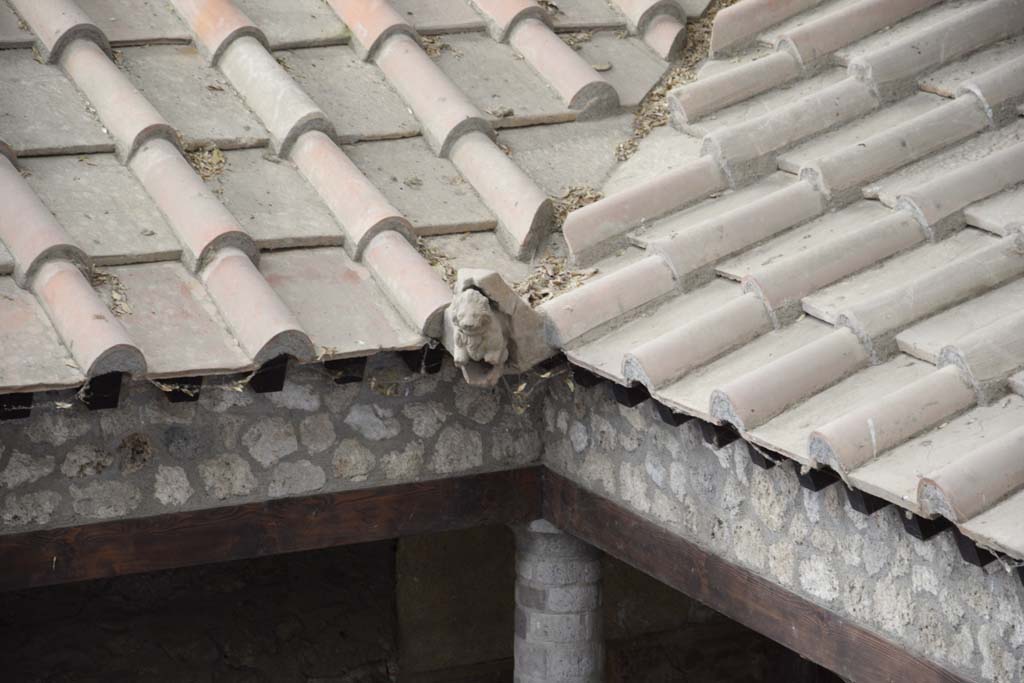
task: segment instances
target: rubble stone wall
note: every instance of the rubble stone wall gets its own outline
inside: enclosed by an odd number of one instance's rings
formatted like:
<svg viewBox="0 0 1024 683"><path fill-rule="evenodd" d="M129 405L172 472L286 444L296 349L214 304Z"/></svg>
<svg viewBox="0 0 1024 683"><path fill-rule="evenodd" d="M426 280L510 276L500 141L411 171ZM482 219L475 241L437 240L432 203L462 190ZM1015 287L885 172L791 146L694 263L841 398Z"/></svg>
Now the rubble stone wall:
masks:
<svg viewBox="0 0 1024 683"><path fill-rule="evenodd" d="M660 421L650 400L633 409L615 404L606 385L584 389L553 381L544 410L545 464L586 488L615 501L695 544L789 589L971 679L1019 683L1024 680L1024 585L998 561L980 569L962 561L949 531L922 542L905 533L893 505L867 517L851 509L840 484L815 493L800 488L791 462L766 471L755 466L738 442L716 451L704 444L694 421L675 428Z"/></svg>
<svg viewBox="0 0 1024 683"><path fill-rule="evenodd" d="M337 385L321 366L290 368L282 392L258 394L234 381L207 382L196 402L170 403L153 383L125 382L118 408L91 412L67 393L38 394L31 417L0 424L0 534L229 505L282 497L447 477L481 471L517 468L540 460L541 446L530 406L502 387L486 390L465 385L449 360L437 375L414 374L395 355L383 354L371 360L363 382Z"/></svg>

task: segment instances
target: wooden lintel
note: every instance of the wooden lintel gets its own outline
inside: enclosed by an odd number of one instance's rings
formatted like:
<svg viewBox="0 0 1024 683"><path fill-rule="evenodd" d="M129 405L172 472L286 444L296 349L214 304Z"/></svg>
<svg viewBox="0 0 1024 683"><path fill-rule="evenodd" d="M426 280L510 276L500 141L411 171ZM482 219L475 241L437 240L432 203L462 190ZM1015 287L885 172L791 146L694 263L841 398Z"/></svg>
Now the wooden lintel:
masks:
<svg viewBox="0 0 1024 683"><path fill-rule="evenodd" d="M493 524L514 524L541 517L541 467L531 468L487 473L430 481L267 501L227 507L0 536L0 591L205 564Z"/></svg>
<svg viewBox="0 0 1024 683"><path fill-rule="evenodd" d="M809 659L851 681L900 681L904 683L931 683L959 681L963 679L826 609L750 571L733 564L552 472L547 471L544 480L544 515L551 523Z"/></svg>

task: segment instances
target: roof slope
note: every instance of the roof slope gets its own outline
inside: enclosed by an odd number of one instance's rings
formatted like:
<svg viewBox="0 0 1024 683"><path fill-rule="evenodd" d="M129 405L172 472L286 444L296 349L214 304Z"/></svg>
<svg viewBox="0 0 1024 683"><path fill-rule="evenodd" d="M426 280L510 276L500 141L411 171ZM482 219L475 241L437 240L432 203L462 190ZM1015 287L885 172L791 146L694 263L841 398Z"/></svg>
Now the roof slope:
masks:
<svg viewBox="0 0 1024 683"><path fill-rule="evenodd" d="M1024 397L1024 118L1024 0L838 0L826 2L746 0L717 14L711 43L717 53L695 81L669 93L673 127L700 142L663 171L568 215L563 232L576 263L598 266L597 278L540 306L549 317L549 336L574 364L623 386L641 387L672 412L731 427L767 457L794 459L804 471L833 470L851 486L925 518L946 517L977 543L1024 559Z"/></svg>
<svg viewBox="0 0 1024 683"><path fill-rule="evenodd" d="M570 1L554 16L532 2L433 3L425 1L299 0L285 8L264 0L175 0L171 2L112 3L106 0L6 0L0 3L0 287L0 394L70 388L111 372L161 380L250 371L285 355L303 362L342 360L386 350L417 350L441 334L441 315L451 298L450 287L415 246L418 236L495 230L512 256L526 255L551 223L551 200L494 142L494 128L602 116L647 92L615 86L553 32L586 28L627 29L628 17L601 0ZM660 65L648 88L666 66L650 50L668 55L685 35L685 17L673 7L643 14L642 26L660 18L649 48L637 37L601 49L628 50Z"/></svg>

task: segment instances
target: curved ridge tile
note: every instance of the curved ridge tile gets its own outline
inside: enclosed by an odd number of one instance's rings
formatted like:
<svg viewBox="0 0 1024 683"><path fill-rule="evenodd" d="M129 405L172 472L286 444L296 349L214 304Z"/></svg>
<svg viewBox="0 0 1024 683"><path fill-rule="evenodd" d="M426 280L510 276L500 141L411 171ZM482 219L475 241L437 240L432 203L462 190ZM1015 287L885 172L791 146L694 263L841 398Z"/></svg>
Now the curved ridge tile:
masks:
<svg viewBox="0 0 1024 683"><path fill-rule="evenodd" d="M854 470L866 464L888 450L972 407L975 403L975 392L965 383L958 369L946 366L894 392L855 409L819 428L811 434L809 448L811 459L817 463L829 466L845 478Z"/></svg>
<svg viewBox="0 0 1024 683"><path fill-rule="evenodd" d="M569 108L580 112L579 119L590 119L602 117L618 109L620 104L619 95L615 88L575 51L571 48L544 23L534 18L528 18L517 23L509 37L509 43L556 91Z"/></svg>
<svg viewBox="0 0 1024 683"><path fill-rule="evenodd" d="M1024 428L1019 428L975 450L927 475L918 482L918 502L926 515L940 515L958 524L963 523L990 509L1003 500L1024 488Z"/></svg>
<svg viewBox="0 0 1024 683"><path fill-rule="evenodd" d="M954 365L962 370L977 392L979 403L984 405L1005 394L1007 382L1011 375L1024 368L1024 312L1015 312L973 331L961 338L954 344L944 347L940 353L940 365Z"/></svg>
<svg viewBox="0 0 1024 683"><path fill-rule="evenodd" d="M662 60L672 61L678 58L687 44L687 29L685 20L676 17L668 13L661 13L651 19L643 33L643 40Z"/></svg>
<svg viewBox="0 0 1024 683"><path fill-rule="evenodd" d="M326 0L330 6L349 28L355 39L354 46L364 60L376 59L378 50L392 35L401 34L409 36L414 40L418 40L415 30L391 6L387 0Z"/></svg>
<svg viewBox="0 0 1024 683"><path fill-rule="evenodd" d="M115 372L127 373L135 377L146 375L147 365L143 354L114 315L103 303L79 269L66 261L53 261L43 265L33 278L31 286L79 367L83 369L88 378Z"/></svg>
<svg viewBox="0 0 1024 683"><path fill-rule="evenodd" d="M521 259L528 257L533 251L540 237L549 228L553 218L553 205L550 199L531 178L516 165L492 140L482 133L472 133L464 136L454 143L449 156L452 162L478 193L485 205L493 211L498 221L498 234L507 252Z"/></svg>
<svg viewBox="0 0 1024 683"><path fill-rule="evenodd" d="M983 105L993 126L1007 123L1018 115L1017 107L1024 98L1024 55L981 73L961 84L956 91L957 96L969 93L974 94Z"/></svg>
<svg viewBox="0 0 1024 683"><path fill-rule="evenodd" d="M713 24L709 50L711 56L741 46L755 38L759 32L818 5L823 0L744 0L729 7L723 8L716 16Z"/></svg>
<svg viewBox="0 0 1024 683"><path fill-rule="evenodd" d="M501 42L507 41L511 31L527 18L532 18L545 23L548 19L548 15L534 0L470 0L480 14L485 20L493 38Z"/></svg>
<svg viewBox="0 0 1024 683"><path fill-rule="evenodd" d="M599 279L585 284L543 304L538 308L546 317L546 334L550 345L561 348L591 331L672 291L676 285L671 269L663 258L656 256L651 256L635 262Z"/></svg>
<svg viewBox="0 0 1024 683"><path fill-rule="evenodd" d="M673 236L648 242L648 251L662 256L670 263L677 278L687 288L719 260L820 215L825 208L824 198L808 182L795 182L746 205L685 229Z"/></svg>
<svg viewBox="0 0 1024 683"><path fill-rule="evenodd" d="M627 380L640 383L653 390L672 383L687 373L743 345L772 329L772 322L763 304L753 295L747 294L739 296L704 314L685 321L675 329L639 344L624 355L622 373Z"/></svg>
<svg viewBox="0 0 1024 683"><path fill-rule="evenodd" d="M39 39L45 59L50 63L56 63L63 57L63 53L72 42L78 39L84 39L92 42L108 55L112 54L108 39L101 29L71 0L12 0L13 7L29 26Z"/></svg>
<svg viewBox="0 0 1024 683"><path fill-rule="evenodd" d="M686 17L679 4L671 0L613 0L614 4L623 12L631 28L637 33L644 33L652 21L660 16L667 15L685 21Z"/></svg>
<svg viewBox="0 0 1024 683"><path fill-rule="evenodd" d="M0 204L0 238L14 259L14 277L19 286L28 288L33 278L44 263L56 260L74 263L79 268L85 270L89 268L89 260L85 253L70 237L32 190L20 173L5 156L0 161L0 195L5 199Z"/></svg>
<svg viewBox="0 0 1024 683"><path fill-rule="evenodd" d="M895 98L916 89L916 78L921 72L952 61L970 52L1024 30L1024 0L991 0L976 5L946 20L909 35L883 48L851 60L848 72L857 79L870 83L874 91L884 100Z"/></svg>
<svg viewBox="0 0 1024 683"><path fill-rule="evenodd" d="M684 207L725 189L728 185L727 177L711 157L701 157L649 181L638 184L571 212L564 221L563 232L573 262L581 264L590 263L613 251L625 241L625 232Z"/></svg>
<svg viewBox="0 0 1024 683"><path fill-rule="evenodd" d="M848 330L837 329L831 333L762 366L723 385L712 393L709 410L712 417L735 426L739 431L744 432L757 428L796 404L826 389L866 366L869 359L860 341Z"/></svg>
<svg viewBox="0 0 1024 683"><path fill-rule="evenodd" d="M1024 274L1024 244L1019 236L1015 235L997 240L973 252L946 264L930 270L923 275L900 286L888 289L852 306L839 314L837 325L848 327L860 338L876 361L891 356L896 350L895 334L913 323Z"/></svg>
<svg viewBox="0 0 1024 683"><path fill-rule="evenodd" d="M170 0L175 9L193 33L196 44L211 65L217 65L225 50L239 37L250 36L269 48L269 42L261 30L230 0Z"/></svg>
<svg viewBox="0 0 1024 683"><path fill-rule="evenodd" d="M153 139L143 145L128 164L156 204L183 246L183 259L187 267L197 272L208 263L217 249L227 247L239 249L253 259L258 258L258 249L251 237L241 228L236 220L204 183L174 145L162 139Z"/></svg>
<svg viewBox="0 0 1024 683"><path fill-rule="evenodd" d="M860 194L861 186L901 167L963 140L987 128L989 121L982 106L974 97L962 97L946 103L893 127L856 142L831 151L799 169L800 175L811 182L831 199L840 202L851 200Z"/></svg>
<svg viewBox="0 0 1024 683"><path fill-rule="evenodd" d="M448 157L455 141L469 132L482 132L491 136L493 131L481 113L423 50L415 40L406 35L398 34L387 40L377 53L374 61L423 125L424 136L438 156Z"/></svg>
<svg viewBox="0 0 1024 683"><path fill-rule="evenodd" d="M260 42L249 36L242 36L225 49L219 62L219 68L228 78L269 131L273 147L279 156L287 157L299 137L308 131L315 130L334 136L334 128L324 113L316 104L295 82Z"/></svg>
<svg viewBox="0 0 1024 683"><path fill-rule="evenodd" d="M301 361L311 361L316 354L309 338L289 308L285 305L256 268L248 254L232 247L222 247L203 270L200 276L210 295L233 334L249 357L259 364L286 354Z"/></svg>
<svg viewBox="0 0 1024 683"><path fill-rule="evenodd" d="M118 155L123 162L128 162L147 140L159 137L176 146L178 142L176 132L101 49L89 41L75 41L66 47L61 59L61 64L79 89L85 94L114 139Z"/></svg>
<svg viewBox="0 0 1024 683"><path fill-rule="evenodd" d="M443 330L443 315L452 298L451 289L415 248L405 238L393 231L384 231L371 240L363 255L363 261L374 274L378 283L405 318L419 333L432 338L440 338Z"/></svg>
<svg viewBox="0 0 1024 683"><path fill-rule="evenodd" d="M353 258L360 259L368 243L377 235L386 230L398 231L411 240L413 232L412 226L327 135L319 131L312 131L301 136L292 150L291 159L341 225L346 235L345 248Z"/></svg>

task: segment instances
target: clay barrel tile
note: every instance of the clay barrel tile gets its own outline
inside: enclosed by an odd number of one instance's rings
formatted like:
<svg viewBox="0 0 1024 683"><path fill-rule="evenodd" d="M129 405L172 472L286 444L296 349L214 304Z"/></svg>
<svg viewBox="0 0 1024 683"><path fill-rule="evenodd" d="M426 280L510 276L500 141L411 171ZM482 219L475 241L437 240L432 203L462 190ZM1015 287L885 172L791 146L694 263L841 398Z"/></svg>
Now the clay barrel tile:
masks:
<svg viewBox="0 0 1024 683"><path fill-rule="evenodd" d="M997 151L976 161L958 166L951 171L939 175L899 195L897 205L912 212L923 227L933 227L944 219L960 211L968 205L1016 185L1024 181L1024 141Z"/></svg>
<svg viewBox="0 0 1024 683"><path fill-rule="evenodd" d="M118 154L123 161L127 162L144 142L155 137L160 137L176 145L178 140L175 131L100 48L88 41L76 41L65 49L61 61L62 65L75 83L95 108L100 119L114 138Z"/></svg>
<svg viewBox="0 0 1024 683"><path fill-rule="evenodd" d="M451 289L425 259L404 237L393 231L387 231L379 234L370 242L364 253L363 262L373 272L375 279L407 322L423 335L434 338L440 338L443 331L443 315L452 298Z"/></svg>
<svg viewBox="0 0 1024 683"><path fill-rule="evenodd" d="M614 87L608 82L576 51L571 48L544 23L536 19L529 18L518 23L510 34L509 42L526 61L552 86L569 108L580 112L579 118L594 118L611 113L619 108L619 97Z"/></svg>
<svg viewBox="0 0 1024 683"><path fill-rule="evenodd" d="M711 155L725 170L734 184L777 170L775 154L812 136L820 134L865 115L877 108L879 101L866 84L848 78L756 117L749 118L738 124L718 129L708 134L702 144L702 154Z"/></svg>
<svg viewBox="0 0 1024 683"><path fill-rule="evenodd" d="M44 57L48 63L57 63L63 55L64 50L74 41L80 38L91 41L101 48L106 54L111 55L111 50L106 36L85 13L71 0L12 0L13 7L29 26L39 39Z"/></svg>
<svg viewBox="0 0 1024 683"><path fill-rule="evenodd" d="M528 18L533 18L545 23L548 19L548 15L534 0L470 0L487 22L490 31L495 40L505 42L514 28L518 26L520 22Z"/></svg>
<svg viewBox="0 0 1024 683"><path fill-rule="evenodd" d="M825 336L778 358L721 386L712 393L710 401L710 416L733 425L742 432L756 429L792 406L826 389L866 366L868 362L868 356L861 343L849 330L838 329Z"/></svg>
<svg viewBox="0 0 1024 683"><path fill-rule="evenodd" d="M220 68L253 111L259 117L270 133L273 146L279 156L287 157L299 136L310 130L322 131L333 137L334 129L329 120L316 104L298 85L270 53L256 40L248 36L237 39L225 49L219 64Z"/></svg>
<svg viewBox="0 0 1024 683"><path fill-rule="evenodd" d="M347 26L355 39L354 47L363 59L368 60L375 59L378 51L388 38L399 33L410 36L414 40L418 40L416 32L386 0L327 0L328 3Z"/></svg>
<svg viewBox="0 0 1024 683"><path fill-rule="evenodd" d="M6 157L0 157L0 196L3 200L0 204L0 239L14 258L14 278L22 288L27 288L35 274L44 263L55 260L71 261L84 270L88 268L88 258L79 246L74 243L52 214L39 199L19 172Z"/></svg>
<svg viewBox="0 0 1024 683"><path fill-rule="evenodd" d="M738 208L683 230L674 236L648 242L648 251L664 256L672 266L677 278L687 286L692 275L722 259L821 214L825 207L824 198L808 182L798 181Z"/></svg>
<svg viewBox="0 0 1024 683"><path fill-rule="evenodd" d="M965 382L956 368L946 366L894 392L866 403L815 430L810 437L810 456L817 463L829 466L844 476L887 451L917 435L946 421L974 405L975 393Z"/></svg>
<svg viewBox="0 0 1024 683"><path fill-rule="evenodd" d="M678 87L669 92L668 101L672 116L678 121L691 124L711 113L779 86L799 76L803 72L799 63L789 52L775 52L765 57L692 82Z"/></svg>
<svg viewBox="0 0 1024 683"><path fill-rule="evenodd" d="M264 45L269 45L266 37L260 29L230 0L171 0L172 4L194 35L196 44L211 65L217 65L225 50L240 36L251 36Z"/></svg>
<svg viewBox="0 0 1024 683"><path fill-rule="evenodd" d="M482 133L471 133L460 138L453 146L450 156L452 162L475 189L487 207L493 211L499 222L498 235L510 253L522 259L531 253L542 234L546 233L553 219L553 207L551 201L535 182L527 175L490 139Z"/></svg>
<svg viewBox="0 0 1024 683"><path fill-rule="evenodd" d="M753 294L744 294L698 317L683 321L677 328L640 344L624 355L622 369L624 377L631 382L641 383L653 391L677 380L686 374L747 343L772 329L772 321L763 304Z"/></svg>
<svg viewBox="0 0 1024 683"><path fill-rule="evenodd" d="M972 93L982 102L990 119L995 126L1007 123L1018 115L1017 107L1024 99L1024 56L1020 56L974 76L963 83L957 89L956 94Z"/></svg>
<svg viewBox="0 0 1024 683"><path fill-rule="evenodd" d="M919 480L917 492L919 503L926 514L941 515L956 523L963 523L991 508L1009 496L1024 488L1024 428L1018 428L979 448L966 454Z"/></svg>
<svg viewBox="0 0 1024 683"><path fill-rule="evenodd" d="M232 333L248 356L260 364L282 355L287 355L302 361L311 361L315 355L313 344L290 309L285 305L257 269L248 255L233 247L221 248L201 273L201 279Z"/></svg>
<svg viewBox="0 0 1024 683"><path fill-rule="evenodd" d="M376 63L422 124L424 137L438 156L447 157L454 142L467 133L473 131L480 131L489 135L493 134L489 125L480 112L426 53L414 39L399 34L386 42L376 55Z"/></svg>
<svg viewBox="0 0 1024 683"><path fill-rule="evenodd" d="M618 192L570 213L565 220L563 232L574 263L589 263L613 251L623 240L626 232L700 200L727 187L727 178L711 157L701 157L653 179Z"/></svg>
<svg viewBox="0 0 1024 683"><path fill-rule="evenodd" d="M964 372L977 392L979 403L986 404L1004 395L1009 377L1024 367L1024 311L1007 315L992 323L975 330L958 339L955 344L944 347L940 353L940 365L956 365Z"/></svg>
<svg viewBox="0 0 1024 683"><path fill-rule="evenodd" d="M241 228L236 220L207 187L174 145L162 139L153 139L143 145L134 156L129 165L174 231L183 247L182 255L184 263L193 271L200 271L218 248L229 246L240 249L254 259L258 257L258 250L252 238Z"/></svg>
<svg viewBox="0 0 1024 683"><path fill-rule="evenodd" d="M850 61L849 73L857 78L869 82L878 94L887 101L917 90L916 77L923 72L951 62L964 55L1024 30L1024 0L991 0L970 7L948 19L901 38L886 46Z"/></svg>
<svg viewBox="0 0 1024 683"><path fill-rule="evenodd" d="M834 150L801 169L801 175L812 182L821 190L838 201L850 199L859 194L862 186L898 168L958 142L985 129L989 123L984 111L974 97L964 97L947 102L932 110L852 144Z"/></svg>
<svg viewBox="0 0 1024 683"><path fill-rule="evenodd" d="M760 32L797 14L818 5L823 0L745 0L720 10L714 20L709 48L711 56L730 49L739 47L753 40Z"/></svg>
<svg viewBox="0 0 1024 683"><path fill-rule="evenodd" d="M644 41L660 58L666 61L672 61L678 58L687 43L687 31L685 21L668 14L657 14L648 24L643 34Z"/></svg>
<svg viewBox="0 0 1024 683"><path fill-rule="evenodd" d="M781 43L797 57L803 65L807 65L839 49L896 23L911 15L937 4L943 0L862 0L856 3L846 5L819 18L796 27L782 38Z"/></svg>
<svg viewBox="0 0 1024 683"><path fill-rule="evenodd" d="M142 353L110 310L105 306L80 270L69 262L53 261L43 265L32 279L32 289L37 295L52 323L76 362L89 378L120 371L139 378L146 374L146 362Z"/></svg>
<svg viewBox="0 0 1024 683"><path fill-rule="evenodd" d="M854 231L844 232L833 239L805 250L793 253L750 272L741 280L744 291L756 293L773 312L798 305L803 297L817 290L874 265L924 240L924 234L914 218L903 212L895 212Z"/></svg>
<svg viewBox="0 0 1024 683"><path fill-rule="evenodd" d="M915 279L883 291L840 312L837 324L851 328L866 346L875 360L883 360L895 352L895 335L913 323L981 294L1024 273L1024 252L1016 234L997 240L967 255L932 269Z"/></svg>
<svg viewBox="0 0 1024 683"><path fill-rule="evenodd" d="M551 346L563 347L587 333L619 317L667 294L674 289L675 283L670 266L661 257L651 256L635 262L597 280L592 281L544 303L538 308L547 318L546 327L547 341Z"/></svg>
<svg viewBox="0 0 1024 683"><path fill-rule="evenodd" d="M625 16L630 27L637 33L644 33L652 21L658 17L665 16L671 17L679 21L685 21L686 17L678 3L673 0L614 0L614 4L618 6Z"/></svg>
<svg viewBox="0 0 1024 683"><path fill-rule="evenodd" d="M378 233L389 230L397 231L411 239L413 233L411 225L327 135L319 131L311 131L300 136L291 151L291 159L339 222L346 236L345 247L351 257L358 260L369 243Z"/></svg>

